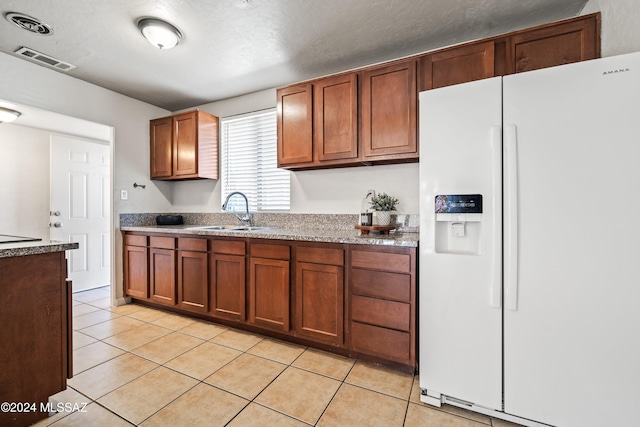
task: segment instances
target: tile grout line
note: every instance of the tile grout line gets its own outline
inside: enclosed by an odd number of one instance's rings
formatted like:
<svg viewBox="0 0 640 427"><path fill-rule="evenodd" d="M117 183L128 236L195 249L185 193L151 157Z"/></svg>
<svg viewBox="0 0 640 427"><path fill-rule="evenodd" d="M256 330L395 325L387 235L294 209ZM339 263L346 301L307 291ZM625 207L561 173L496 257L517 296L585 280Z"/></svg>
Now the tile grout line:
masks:
<svg viewBox="0 0 640 427"><path fill-rule="evenodd" d="M99 311L106 311L118 316L80 329L73 329L73 332L77 332L104 344L114 347L124 352L124 353L83 370L80 374L126 354L142 358L157 365L152 370L142 374L110 391L106 395L122 387L159 368L164 367L180 374L196 380L196 384L186 390L143 420L140 424L152 417L199 385L203 384L245 400L247 403L226 423L229 424L253 403L307 425L308 423L285 413L256 402L257 398L286 371L290 368L294 368L330 379L339 381L339 385L313 425L317 425L345 383L363 390L370 391L393 398L402 399L387 393L347 382L347 379L359 361L355 360L341 380L306 368L293 365L311 348L305 346L302 351L290 362L286 363L261 355L248 352L269 337L252 333L248 333L262 338L247 349L239 349L226 344L211 341L228 331L247 332L213 322L201 321L208 324L225 329L207 339L181 331L196 322L200 322L200 319L176 329L152 323L164 317L170 315L185 317L177 313L164 312L160 309L142 306L137 310L122 314L114 312L107 308L92 305L91 303L103 298L87 302L74 300L79 305L87 305L98 309L84 314L89 314ZM204 381L243 355L248 355L269 361L285 365L284 369L267 384L251 399L242 396ZM120 318L126 318L139 321L147 325L151 325L166 329L168 333L138 346L128 350L106 342L104 340L125 332L131 331L144 325L138 325L101 339L95 338L81 330L104 323L113 321ZM241 352L237 355L203 379L196 378L165 365L179 357L208 342ZM199 344L184 351L165 362L160 363L132 351L174 333L179 333L186 336L203 340ZM165 313L151 320L144 320L130 316L144 309L148 309ZM412 393L416 377L415 373L406 403L402 425L406 424L411 403ZM121 419L128 421L118 414L107 408L96 400L92 399L70 386L68 387ZM463 415L440 410L450 416L460 419L478 423L482 422ZM487 425L494 426L494 417L489 416ZM92 344L91 343L73 350L75 351ZM271 338L276 344L281 342L277 339ZM333 355L330 351L326 353Z"/></svg>

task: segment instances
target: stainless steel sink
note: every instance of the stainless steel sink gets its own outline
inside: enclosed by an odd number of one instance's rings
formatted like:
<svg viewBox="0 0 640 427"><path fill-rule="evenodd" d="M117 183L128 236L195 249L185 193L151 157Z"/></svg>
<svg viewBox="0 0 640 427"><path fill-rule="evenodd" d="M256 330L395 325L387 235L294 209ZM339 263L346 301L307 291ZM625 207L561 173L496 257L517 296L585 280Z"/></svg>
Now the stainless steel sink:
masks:
<svg viewBox="0 0 640 427"><path fill-rule="evenodd" d="M273 227L257 226L235 226L237 227L225 228L225 230L232 231L257 231L264 230L272 228Z"/></svg>
<svg viewBox="0 0 640 427"><path fill-rule="evenodd" d="M259 231L269 229L273 227L257 226L246 226L240 225L236 226L232 225L209 225L207 226L199 226L189 227L186 229L195 230L206 230L229 231Z"/></svg>

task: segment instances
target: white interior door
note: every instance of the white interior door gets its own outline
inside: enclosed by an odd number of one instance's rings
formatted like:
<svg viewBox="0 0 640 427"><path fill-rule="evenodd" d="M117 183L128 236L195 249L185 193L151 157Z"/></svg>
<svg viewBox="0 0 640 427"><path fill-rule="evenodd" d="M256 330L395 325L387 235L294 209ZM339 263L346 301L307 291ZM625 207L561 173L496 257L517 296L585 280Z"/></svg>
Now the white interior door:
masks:
<svg viewBox="0 0 640 427"><path fill-rule="evenodd" d="M110 284L110 235L109 230L110 216L109 189L110 185L109 172L110 155L108 145L94 141L61 135L51 135L51 204L50 235L51 239L79 243L79 249L69 251L69 277L73 282L73 292Z"/></svg>

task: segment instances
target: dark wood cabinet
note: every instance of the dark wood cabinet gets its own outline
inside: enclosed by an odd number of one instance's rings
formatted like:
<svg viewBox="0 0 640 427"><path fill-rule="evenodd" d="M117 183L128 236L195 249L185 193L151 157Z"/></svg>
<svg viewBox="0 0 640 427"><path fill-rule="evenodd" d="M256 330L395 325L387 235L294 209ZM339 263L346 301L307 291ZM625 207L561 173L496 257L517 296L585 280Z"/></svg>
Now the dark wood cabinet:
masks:
<svg viewBox="0 0 640 427"><path fill-rule="evenodd" d="M126 233L124 237L125 249L135 254L135 248L149 249L149 295L129 293L131 297L158 307L164 306L172 311L202 317L306 345L310 345L348 356L352 356L410 371L416 367L416 248L277 240L241 237L208 237L185 234L170 235L158 233ZM147 257L125 256L125 271L144 271ZM126 281L131 272L125 278L125 290L132 287Z"/></svg>
<svg viewBox="0 0 640 427"><path fill-rule="evenodd" d="M149 298L149 276L148 247L147 236L126 234L124 240L124 263L123 267L124 271L123 280L125 289L124 290L125 295L140 298Z"/></svg>
<svg viewBox="0 0 640 427"><path fill-rule="evenodd" d="M313 83L314 102L313 107L313 143L315 159L320 165L327 161L337 165L340 161L351 162L359 156L358 144L358 84L357 73L351 73L318 80Z"/></svg>
<svg viewBox="0 0 640 427"><path fill-rule="evenodd" d="M378 158L387 160L404 158L417 160L418 151L417 138L417 95L416 60L408 60L391 65L379 67L367 70L362 73L362 109L361 132L363 155L363 160L374 160Z"/></svg>
<svg viewBox="0 0 640 427"><path fill-rule="evenodd" d="M315 244L297 244L296 248L295 309L295 329L298 336L306 337L315 341L341 346L344 342L344 248L340 245Z"/></svg>
<svg viewBox="0 0 640 427"><path fill-rule="evenodd" d="M198 238L192 238L180 237L178 241L177 264L177 272L178 306L182 308L193 311L206 313L208 310L208 295L209 291L208 268L207 239Z"/></svg>
<svg viewBox="0 0 640 427"><path fill-rule="evenodd" d="M150 300L167 305L175 305L177 302L176 287L176 261L175 238L171 237L160 237L152 236L150 239L149 260L150 280Z"/></svg>
<svg viewBox="0 0 640 427"><path fill-rule="evenodd" d="M312 87L309 83L285 88L277 90L277 115L278 119L277 128L278 154L277 159L279 167L291 167L313 163L312 108Z"/></svg>
<svg viewBox="0 0 640 427"><path fill-rule="evenodd" d="M206 179L218 179L218 118L207 113L197 110L157 119L150 120L150 146L151 162L150 171L151 179L161 180Z"/></svg>
<svg viewBox="0 0 640 427"><path fill-rule="evenodd" d="M246 309L246 264L245 260L246 248L244 240L216 240L211 240L211 249L209 265L210 271L210 297L209 312L216 317L243 322L247 320Z"/></svg>
<svg viewBox="0 0 640 427"><path fill-rule="evenodd" d="M419 161L417 114L417 92L476 80L597 58L600 54L600 14L596 13L425 53L409 58L338 74L278 89L278 167L296 170L411 162Z"/></svg>
<svg viewBox="0 0 640 427"><path fill-rule="evenodd" d="M598 58L600 54L600 13L584 16L515 33L506 37L506 49L505 74L511 74Z"/></svg>
<svg viewBox="0 0 640 427"><path fill-rule="evenodd" d="M255 325L286 332L290 330L290 246L286 244L274 244L251 241L250 248L249 268L250 272L249 283L249 322Z"/></svg>
<svg viewBox="0 0 640 427"><path fill-rule="evenodd" d="M415 248L401 248L357 247L353 245L350 250L350 347L353 351L371 355L407 366L414 366L416 359L416 252Z"/></svg>
<svg viewBox="0 0 640 427"><path fill-rule="evenodd" d="M0 413L0 426L28 426L49 415L46 411L40 412L41 404L46 404L48 397L66 389L67 379L73 375L70 369L72 347L70 339L72 335L70 282L65 281L67 275L65 251L48 253L0 258L0 287L2 294L0 301L0 341L2 345L0 352L0 401L19 405L27 410L18 412L15 407L13 412L3 409Z"/></svg>
<svg viewBox="0 0 640 427"><path fill-rule="evenodd" d="M494 41L488 41L446 49L432 54L424 55L420 61L421 87L422 91L488 78L495 76L495 69Z"/></svg>

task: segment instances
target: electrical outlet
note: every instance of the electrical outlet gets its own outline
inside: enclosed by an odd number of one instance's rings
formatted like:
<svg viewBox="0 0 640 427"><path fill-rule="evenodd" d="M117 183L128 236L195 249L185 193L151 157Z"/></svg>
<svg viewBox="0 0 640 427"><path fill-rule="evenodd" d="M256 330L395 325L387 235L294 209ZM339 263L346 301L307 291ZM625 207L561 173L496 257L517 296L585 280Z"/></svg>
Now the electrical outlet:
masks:
<svg viewBox="0 0 640 427"><path fill-rule="evenodd" d="M127 190L121 190L121 200L127 200L128 198L128 194Z"/></svg>

